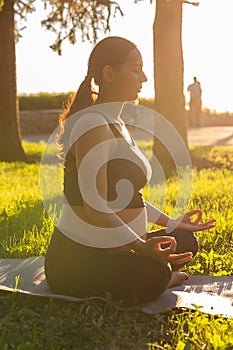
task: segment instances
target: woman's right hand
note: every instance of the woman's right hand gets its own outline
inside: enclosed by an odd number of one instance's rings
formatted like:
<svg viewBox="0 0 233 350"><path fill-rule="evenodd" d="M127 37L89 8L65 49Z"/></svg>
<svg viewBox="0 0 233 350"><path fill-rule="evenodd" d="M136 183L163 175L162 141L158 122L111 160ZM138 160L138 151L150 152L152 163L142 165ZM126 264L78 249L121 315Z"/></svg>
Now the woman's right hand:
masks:
<svg viewBox="0 0 233 350"><path fill-rule="evenodd" d="M153 237L141 243L137 250L140 255L162 262L176 264L182 264L187 262L192 259L193 254L190 252L179 253L175 253L177 245L177 243L174 237L170 236L160 236L156 237ZM165 248L161 248L163 244L169 244L169 246Z"/></svg>

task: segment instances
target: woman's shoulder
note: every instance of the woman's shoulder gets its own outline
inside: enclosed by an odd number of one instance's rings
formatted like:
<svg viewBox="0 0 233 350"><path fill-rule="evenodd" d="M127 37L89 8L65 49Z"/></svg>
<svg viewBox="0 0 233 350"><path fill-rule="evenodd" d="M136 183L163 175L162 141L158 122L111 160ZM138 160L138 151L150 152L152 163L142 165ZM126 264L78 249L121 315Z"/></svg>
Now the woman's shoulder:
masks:
<svg viewBox="0 0 233 350"><path fill-rule="evenodd" d="M99 126L106 126L109 124L107 118L102 114L96 111L92 111L90 110L85 113L81 114L75 114L70 117L67 121L69 122L70 126L69 130L75 131L76 129L80 131L85 132L89 131Z"/></svg>
<svg viewBox="0 0 233 350"><path fill-rule="evenodd" d="M104 114L99 111L89 109L89 110L81 114L73 115L74 120L73 123L75 126L76 124L80 127L90 126L95 127L109 124L109 122L108 118Z"/></svg>
<svg viewBox="0 0 233 350"><path fill-rule="evenodd" d="M72 120L72 124L70 128L69 139L69 144L73 144L75 142L83 136L85 136L85 141L89 137L93 138L94 136L98 139L108 139L114 136L110 127L109 126L110 122L101 112L97 111L93 111L89 110L81 115L75 115L71 116Z"/></svg>

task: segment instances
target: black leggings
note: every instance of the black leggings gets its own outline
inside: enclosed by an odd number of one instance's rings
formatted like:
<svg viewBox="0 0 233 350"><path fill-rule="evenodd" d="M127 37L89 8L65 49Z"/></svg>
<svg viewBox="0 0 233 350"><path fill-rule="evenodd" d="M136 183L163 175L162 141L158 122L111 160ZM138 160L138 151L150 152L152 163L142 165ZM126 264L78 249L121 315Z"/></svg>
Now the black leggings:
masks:
<svg viewBox="0 0 233 350"><path fill-rule="evenodd" d="M155 261L146 257L140 256L133 252L123 251L114 251L106 249L97 248L93 248L81 245L68 238L55 228L48 250L45 257L45 272L48 283L51 289L56 293L79 297L98 296L105 297L106 292L110 292L113 299L129 306L146 302L150 300L164 292L171 277L171 269L168 264ZM192 251L194 256L197 253L198 245L195 237L189 232L180 230L176 230L168 235L175 237L178 243L176 252ZM149 233L147 238L155 236L167 235L163 229Z"/></svg>

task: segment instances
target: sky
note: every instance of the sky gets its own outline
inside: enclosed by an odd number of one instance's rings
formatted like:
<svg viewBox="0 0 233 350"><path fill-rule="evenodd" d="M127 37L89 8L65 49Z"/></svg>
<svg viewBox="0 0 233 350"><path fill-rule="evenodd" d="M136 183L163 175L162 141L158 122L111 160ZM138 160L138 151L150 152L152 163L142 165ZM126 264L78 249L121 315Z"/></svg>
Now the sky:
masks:
<svg viewBox="0 0 233 350"><path fill-rule="evenodd" d="M200 4L197 8L187 4L183 4L183 35L182 39L184 62L184 92L188 103L187 86L193 82L193 76L197 77L201 84L203 93L203 107L218 112L233 111L233 48L232 43L233 23L232 19L233 9L233 0L199 0ZM16 46L17 84L19 93L58 92L76 91L86 74L87 60L94 44L87 42L83 43L79 33L77 42L74 46L65 42L62 47L63 52L61 57L48 47L55 41L55 36L41 27L40 22L45 16L42 1L36 0L36 12L29 15L26 24L26 29L22 31L22 37ZM143 57L144 67L148 80L144 85L140 97L153 97L154 93L153 68L153 34L152 29L155 12L155 0L151 5L150 0L143 0L134 5L134 0L118 0L125 15L122 19L119 14L112 22L112 30L107 35L119 35L133 41L138 47ZM99 39L103 39L106 35L100 35Z"/></svg>

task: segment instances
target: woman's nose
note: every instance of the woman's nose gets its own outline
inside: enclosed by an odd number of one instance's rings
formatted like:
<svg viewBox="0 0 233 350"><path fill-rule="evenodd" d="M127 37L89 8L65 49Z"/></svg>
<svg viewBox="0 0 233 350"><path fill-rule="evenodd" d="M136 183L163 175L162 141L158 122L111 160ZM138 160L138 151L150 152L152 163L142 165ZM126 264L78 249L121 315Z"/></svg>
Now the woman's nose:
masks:
<svg viewBox="0 0 233 350"><path fill-rule="evenodd" d="M146 82L148 80L144 72L142 70L142 79L141 77L142 82Z"/></svg>

